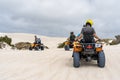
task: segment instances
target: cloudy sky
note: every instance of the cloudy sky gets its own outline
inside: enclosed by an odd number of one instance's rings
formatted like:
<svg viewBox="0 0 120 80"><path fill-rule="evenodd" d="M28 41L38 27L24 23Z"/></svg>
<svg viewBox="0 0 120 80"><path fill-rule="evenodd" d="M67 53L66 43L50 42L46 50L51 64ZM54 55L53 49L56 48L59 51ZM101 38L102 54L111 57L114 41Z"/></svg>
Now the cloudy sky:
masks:
<svg viewBox="0 0 120 80"><path fill-rule="evenodd" d="M68 36L70 31L74 31L76 35L79 33L80 33L83 23L84 24L87 19L91 19L94 21L94 25L93 26L95 29L97 34L101 37L105 37L109 38L114 37L114 35L120 34L120 4L119 6L120 1L118 0L0 0L0 32L17 32L28 33L32 33L50 36L59 36L63 37Z"/></svg>

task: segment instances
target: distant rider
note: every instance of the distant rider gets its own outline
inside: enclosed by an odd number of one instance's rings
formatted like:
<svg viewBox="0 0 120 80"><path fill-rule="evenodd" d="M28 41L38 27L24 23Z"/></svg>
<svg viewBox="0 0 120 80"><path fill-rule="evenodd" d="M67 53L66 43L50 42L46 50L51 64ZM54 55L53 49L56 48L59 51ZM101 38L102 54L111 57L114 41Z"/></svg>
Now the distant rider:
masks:
<svg viewBox="0 0 120 80"><path fill-rule="evenodd" d="M73 42L75 41L76 35L75 37L74 32L70 32L70 37L69 38L70 42L74 43Z"/></svg>
<svg viewBox="0 0 120 80"><path fill-rule="evenodd" d="M33 43L37 44L41 44L41 39L39 37L38 39L36 35L34 36L35 38L35 42Z"/></svg>

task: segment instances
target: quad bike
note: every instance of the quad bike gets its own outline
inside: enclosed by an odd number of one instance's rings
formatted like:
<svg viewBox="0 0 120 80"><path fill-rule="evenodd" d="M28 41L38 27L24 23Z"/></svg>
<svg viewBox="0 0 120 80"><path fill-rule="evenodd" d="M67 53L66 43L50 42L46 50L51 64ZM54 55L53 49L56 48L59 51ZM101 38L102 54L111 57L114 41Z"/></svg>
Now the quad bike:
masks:
<svg viewBox="0 0 120 80"><path fill-rule="evenodd" d="M104 52L102 48L102 43L81 43L77 41L74 42L73 51L73 66L76 67L80 67L81 63L80 65L82 59L88 61L86 62L90 62L92 60L97 60L97 62L98 66L102 68L103 67L105 66L105 57Z"/></svg>
<svg viewBox="0 0 120 80"><path fill-rule="evenodd" d="M66 51L71 49L69 48L73 48L73 42L69 41L65 41L65 45L64 48Z"/></svg>
<svg viewBox="0 0 120 80"><path fill-rule="evenodd" d="M32 43L30 47L29 46L29 50L34 50L32 49L37 50L41 50L39 49L44 50L44 45L42 44Z"/></svg>

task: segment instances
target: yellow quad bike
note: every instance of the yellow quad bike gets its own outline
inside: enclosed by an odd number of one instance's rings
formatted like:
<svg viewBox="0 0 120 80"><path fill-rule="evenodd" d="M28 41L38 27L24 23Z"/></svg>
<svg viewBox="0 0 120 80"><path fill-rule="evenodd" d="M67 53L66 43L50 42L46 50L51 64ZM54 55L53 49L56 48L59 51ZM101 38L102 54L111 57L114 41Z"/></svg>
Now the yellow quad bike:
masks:
<svg viewBox="0 0 120 80"><path fill-rule="evenodd" d="M69 48L73 48L73 42L67 41L65 41L65 45L64 48L66 51L71 49Z"/></svg>
<svg viewBox="0 0 120 80"><path fill-rule="evenodd" d="M41 50L39 49L44 50L44 45L42 44L32 43L30 47L29 46L29 50L34 50L32 49L37 50Z"/></svg>
<svg viewBox="0 0 120 80"><path fill-rule="evenodd" d="M101 66L101 68L105 66L105 57L104 52L102 48L102 46L103 48L102 43L81 43L77 41L74 42L73 53L73 66L76 67L80 67L81 63L80 65L81 61L81 60L85 59L88 63L89 62L92 60L97 60L97 63L100 68Z"/></svg>

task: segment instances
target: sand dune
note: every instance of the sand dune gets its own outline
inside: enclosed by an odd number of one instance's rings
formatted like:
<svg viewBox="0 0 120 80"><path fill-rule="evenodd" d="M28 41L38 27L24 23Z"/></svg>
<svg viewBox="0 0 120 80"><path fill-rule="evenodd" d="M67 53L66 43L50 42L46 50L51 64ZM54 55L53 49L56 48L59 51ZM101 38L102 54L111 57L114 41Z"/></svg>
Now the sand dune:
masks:
<svg viewBox="0 0 120 80"><path fill-rule="evenodd" d="M47 49L43 51L33 51L25 50L21 51L17 50L0 50L0 80L119 80L120 74L120 63L119 65L120 57L120 45L112 46L105 46L104 48L106 59L106 64L105 68L99 68L94 60L92 63L87 63L83 61L80 68L74 68L73 65L73 61L71 56L72 54L72 50L70 51L64 51L64 49L57 49L56 47L59 42L62 42L66 39L64 38L54 38L42 36L40 36L43 41L43 43L50 47L50 49ZM28 41L33 42L34 38L34 35L32 34L20 34L16 33L14 34L6 34L9 36L12 38L13 38L13 43L24 41ZM0 35L4 35L2 34L0 34Z"/></svg>

